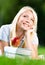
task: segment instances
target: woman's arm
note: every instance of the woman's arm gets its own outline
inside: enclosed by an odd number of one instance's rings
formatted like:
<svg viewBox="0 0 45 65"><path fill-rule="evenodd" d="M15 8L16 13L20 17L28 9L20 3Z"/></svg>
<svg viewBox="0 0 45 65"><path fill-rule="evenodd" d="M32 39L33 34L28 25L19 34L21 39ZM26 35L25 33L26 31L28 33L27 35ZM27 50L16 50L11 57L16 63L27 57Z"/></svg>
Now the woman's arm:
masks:
<svg viewBox="0 0 45 65"><path fill-rule="evenodd" d="M25 47L32 51L32 55L31 53L33 59L36 58L38 58L38 47L35 41L34 45L32 41L33 37L32 38L33 34L32 36L33 33L29 31L26 31L25 34ZM35 40L36 40L36 39L35 38Z"/></svg>
<svg viewBox="0 0 45 65"><path fill-rule="evenodd" d="M0 39L0 52L1 50L0 55L4 53L4 47L9 45L8 44L8 43L4 41L1 41Z"/></svg>
<svg viewBox="0 0 45 65"><path fill-rule="evenodd" d="M3 54L4 48L5 46L9 45L9 41L10 35L10 30L9 25L2 25L0 29L0 49L2 52Z"/></svg>

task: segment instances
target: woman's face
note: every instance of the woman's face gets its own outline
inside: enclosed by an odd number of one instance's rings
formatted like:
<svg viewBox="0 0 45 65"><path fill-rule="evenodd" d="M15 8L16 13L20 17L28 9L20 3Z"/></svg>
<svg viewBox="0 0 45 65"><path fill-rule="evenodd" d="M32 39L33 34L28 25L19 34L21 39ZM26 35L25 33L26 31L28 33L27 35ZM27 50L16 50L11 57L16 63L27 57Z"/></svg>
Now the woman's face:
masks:
<svg viewBox="0 0 45 65"><path fill-rule="evenodd" d="M34 16L32 11L26 10L28 11L26 11L20 15L18 22L18 25L24 30L30 30L28 29L32 30L34 26Z"/></svg>

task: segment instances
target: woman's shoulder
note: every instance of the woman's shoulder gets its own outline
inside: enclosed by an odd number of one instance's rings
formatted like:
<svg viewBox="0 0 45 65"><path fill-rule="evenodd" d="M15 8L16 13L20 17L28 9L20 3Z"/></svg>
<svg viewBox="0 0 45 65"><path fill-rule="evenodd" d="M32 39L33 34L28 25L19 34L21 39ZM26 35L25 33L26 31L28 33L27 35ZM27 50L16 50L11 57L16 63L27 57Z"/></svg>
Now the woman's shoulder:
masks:
<svg viewBox="0 0 45 65"><path fill-rule="evenodd" d="M0 33L4 32L3 33L5 32L6 33L8 34L10 31L11 24L5 24L7 25L2 25L0 29Z"/></svg>
<svg viewBox="0 0 45 65"><path fill-rule="evenodd" d="M12 25L2 25L0 29L0 40L2 40L8 42L9 42L9 38L10 32L10 26Z"/></svg>
<svg viewBox="0 0 45 65"><path fill-rule="evenodd" d="M8 27L8 30L11 26L11 24L5 24L7 25L2 25L0 28L3 29L7 29Z"/></svg>
<svg viewBox="0 0 45 65"><path fill-rule="evenodd" d="M0 31L1 30L5 31L3 30L7 31L10 31L11 25L12 24L5 24L7 25L3 25L0 27Z"/></svg>

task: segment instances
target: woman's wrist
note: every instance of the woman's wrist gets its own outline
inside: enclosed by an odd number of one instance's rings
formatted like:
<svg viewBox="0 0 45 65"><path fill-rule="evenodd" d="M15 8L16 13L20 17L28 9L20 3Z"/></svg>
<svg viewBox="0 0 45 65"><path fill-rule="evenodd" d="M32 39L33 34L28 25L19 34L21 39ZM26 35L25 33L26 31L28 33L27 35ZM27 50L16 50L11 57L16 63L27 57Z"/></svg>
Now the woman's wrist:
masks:
<svg viewBox="0 0 45 65"><path fill-rule="evenodd" d="M25 31L25 36L29 36L29 38L32 33L30 30L26 30L28 31Z"/></svg>

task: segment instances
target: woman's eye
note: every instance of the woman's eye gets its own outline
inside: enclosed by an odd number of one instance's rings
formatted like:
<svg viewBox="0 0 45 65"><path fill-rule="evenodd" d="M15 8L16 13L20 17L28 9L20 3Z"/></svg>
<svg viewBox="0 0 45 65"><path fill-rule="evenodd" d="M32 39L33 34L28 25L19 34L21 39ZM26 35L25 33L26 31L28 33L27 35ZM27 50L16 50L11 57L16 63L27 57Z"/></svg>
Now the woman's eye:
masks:
<svg viewBox="0 0 45 65"><path fill-rule="evenodd" d="M27 17L25 15L22 17Z"/></svg>
<svg viewBox="0 0 45 65"><path fill-rule="evenodd" d="M34 19L30 19L33 21L34 23Z"/></svg>

